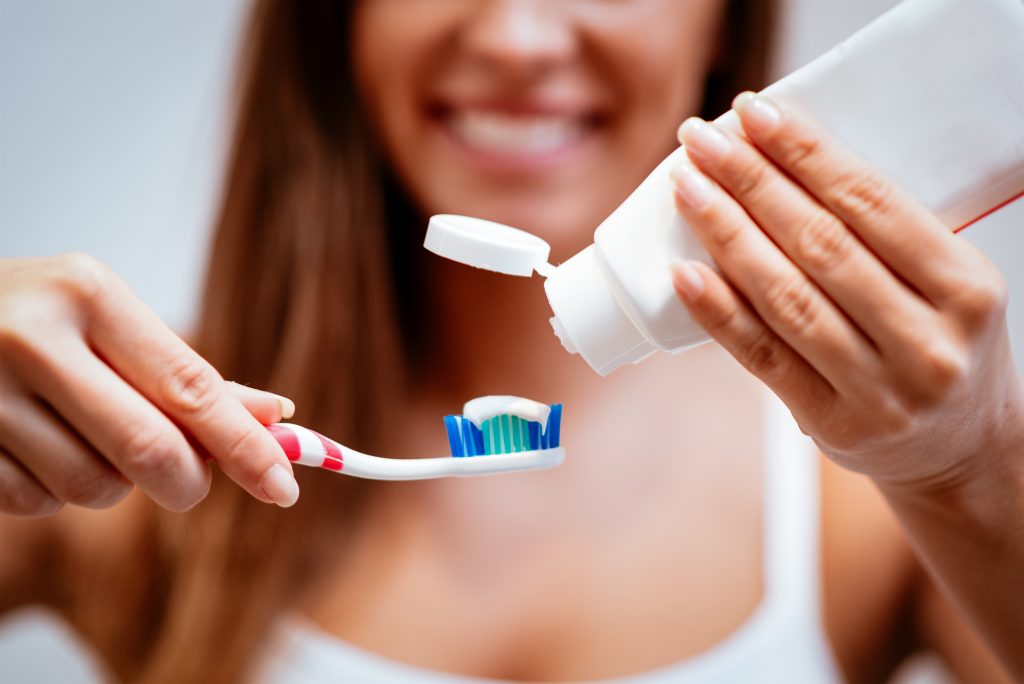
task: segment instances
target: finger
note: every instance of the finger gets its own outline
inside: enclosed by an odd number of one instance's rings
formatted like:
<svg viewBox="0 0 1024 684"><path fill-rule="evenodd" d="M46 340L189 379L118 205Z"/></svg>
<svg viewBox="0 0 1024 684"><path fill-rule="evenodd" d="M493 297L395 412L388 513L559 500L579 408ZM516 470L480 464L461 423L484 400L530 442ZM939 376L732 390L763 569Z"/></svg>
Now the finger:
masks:
<svg viewBox="0 0 1024 684"><path fill-rule="evenodd" d="M751 304L761 318L791 347L805 359L840 392L863 397L870 377L877 377L880 361L871 344L836 308L806 276L789 261L736 203L733 199L692 166L685 164L672 171L677 187L677 205L680 212L731 283Z"/></svg>
<svg viewBox="0 0 1024 684"><path fill-rule="evenodd" d="M115 278L105 285L108 294L96 298L88 336L90 341L116 371L199 442L228 476L256 497L285 506L293 505L298 496L298 486L294 479L291 465L281 448L265 429L228 390L224 381L213 367L190 348L151 311L138 300L123 281Z"/></svg>
<svg viewBox="0 0 1024 684"><path fill-rule="evenodd" d="M754 144L851 228L893 271L919 291L930 301L938 303L953 295L963 267L957 238L931 213L791 107L784 107L762 96L746 93L736 99L735 107L746 134Z"/></svg>
<svg viewBox="0 0 1024 684"><path fill-rule="evenodd" d="M5 409L0 415L0 430L5 436L5 447L52 495L64 502L91 508L107 508L121 501L132 489L131 483L94 449L75 433L47 406L27 396L5 401Z"/></svg>
<svg viewBox="0 0 1024 684"><path fill-rule="evenodd" d="M62 502L51 494L4 449L0 447L0 512L12 515L25 516L37 516L53 514L63 506ZM0 440L4 440L6 436L0 434Z"/></svg>
<svg viewBox="0 0 1024 684"><path fill-rule="evenodd" d="M836 392L823 377L761 320L720 276L704 264L697 262L680 262L673 267L673 281L680 299L697 322L750 372L761 380L787 404L797 417L809 416L826 409L835 400Z"/></svg>
<svg viewBox="0 0 1024 684"><path fill-rule="evenodd" d="M32 366L24 379L79 434L112 464L161 506L176 511L187 510L203 499L209 490L210 470L190 447L180 430L162 413L100 360L77 337L66 340L56 340L49 347L23 359L23 364Z"/></svg>
<svg viewBox="0 0 1024 684"><path fill-rule="evenodd" d="M276 394L246 386L229 380L226 385L229 392L263 425L268 425L294 416L295 410L294 404L290 399Z"/></svg>
<svg viewBox="0 0 1024 684"><path fill-rule="evenodd" d="M719 154L702 154L700 131L705 124L698 119L690 119L680 129L680 136L695 164L706 174L718 182L746 211L754 221L791 260L812 279L845 314L880 347L891 353L901 354L921 337L919 331L931 325L936 317L933 308L902 282L861 242L837 216L819 204L741 136L721 129L726 145Z"/></svg>

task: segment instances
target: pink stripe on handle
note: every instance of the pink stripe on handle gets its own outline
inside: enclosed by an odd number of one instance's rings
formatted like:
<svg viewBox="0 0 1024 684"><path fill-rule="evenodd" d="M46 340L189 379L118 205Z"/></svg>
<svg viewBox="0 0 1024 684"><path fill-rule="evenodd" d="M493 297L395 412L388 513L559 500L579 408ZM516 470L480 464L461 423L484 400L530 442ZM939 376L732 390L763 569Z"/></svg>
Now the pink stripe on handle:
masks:
<svg viewBox="0 0 1024 684"><path fill-rule="evenodd" d="M318 433L311 430L319 439L325 451L325 456L321 466L326 469L337 471L341 471L343 467L343 455L337 444Z"/></svg>
<svg viewBox="0 0 1024 684"><path fill-rule="evenodd" d="M290 461L298 461L301 455L301 450L298 438L290 429L277 425L268 425L267 428L270 433L282 448Z"/></svg>

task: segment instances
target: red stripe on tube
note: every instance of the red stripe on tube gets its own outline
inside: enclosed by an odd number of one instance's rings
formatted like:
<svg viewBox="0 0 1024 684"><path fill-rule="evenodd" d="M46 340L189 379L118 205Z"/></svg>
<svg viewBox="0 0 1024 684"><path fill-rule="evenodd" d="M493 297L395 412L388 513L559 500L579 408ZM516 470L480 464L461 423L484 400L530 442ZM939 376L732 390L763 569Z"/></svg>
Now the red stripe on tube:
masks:
<svg viewBox="0 0 1024 684"><path fill-rule="evenodd" d="M1001 209L1018 200L1024 198L1024 191L1010 198L957 228L954 229L953 233L958 233L963 230Z"/></svg>

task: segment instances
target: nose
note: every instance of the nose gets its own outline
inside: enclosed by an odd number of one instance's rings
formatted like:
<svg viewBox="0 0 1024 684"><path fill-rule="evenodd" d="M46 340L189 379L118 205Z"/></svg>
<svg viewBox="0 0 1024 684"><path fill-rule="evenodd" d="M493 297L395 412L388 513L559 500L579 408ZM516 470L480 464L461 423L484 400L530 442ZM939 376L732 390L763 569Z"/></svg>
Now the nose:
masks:
<svg viewBox="0 0 1024 684"><path fill-rule="evenodd" d="M563 3L553 0L475 0L478 8L465 26L462 36L462 47L471 55L493 69L512 77L530 77L571 59L577 49L577 35L570 16L560 7Z"/></svg>

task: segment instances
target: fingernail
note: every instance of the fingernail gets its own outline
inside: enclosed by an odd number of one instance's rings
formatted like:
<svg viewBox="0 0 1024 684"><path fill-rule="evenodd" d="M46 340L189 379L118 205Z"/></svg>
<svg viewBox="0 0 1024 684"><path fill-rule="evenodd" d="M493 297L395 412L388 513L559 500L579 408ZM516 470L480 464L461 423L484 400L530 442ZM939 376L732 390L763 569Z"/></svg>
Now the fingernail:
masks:
<svg viewBox="0 0 1024 684"><path fill-rule="evenodd" d="M292 506L297 500L299 496L299 487L294 477L284 465L276 464L267 470L261 481L261 488L266 497L279 506L285 508Z"/></svg>
<svg viewBox="0 0 1024 684"><path fill-rule="evenodd" d="M709 179L693 166L685 163L677 166L670 174L675 184L677 192L683 202L692 209L700 209L710 204L714 198L714 189Z"/></svg>
<svg viewBox="0 0 1024 684"><path fill-rule="evenodd" d="M781 120L781 114L778 108L769 100L765 97L752 92L743 92L733 100L733 108L741 118L745 128L752 126L756 129L763 132L769 130Z"/></svg>
<svg viewBox="0 0 1024 684"><path fill-rule="evenodd" d="M675 260L672 267L673 275L673 281L677 290L689 301L694 301L704 290L704 281L700 274L690 261L679 260Z"/></svg>
<svg viewBox="0 0 1024 684"><path fill-rule="evenodd" d="M679 141L687 148L687 152L707 161L714 161L723 156L729 149L731 144L727 136L713 125L693 116L681 125L678 133Z"/></svg>
<svg viewBox="0 0 1024 684"><path fill-rule="evenodd" d="M293 401L285 397L279 395L275 395L279 403L281 411L281 417L284 419L289 419L294 416L296 408Z"/></svg>

